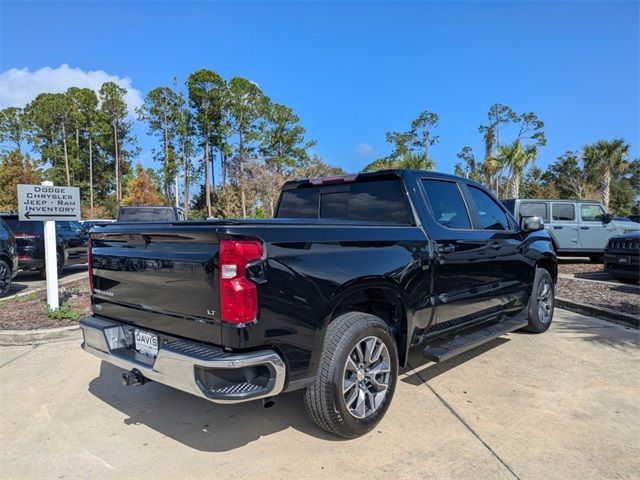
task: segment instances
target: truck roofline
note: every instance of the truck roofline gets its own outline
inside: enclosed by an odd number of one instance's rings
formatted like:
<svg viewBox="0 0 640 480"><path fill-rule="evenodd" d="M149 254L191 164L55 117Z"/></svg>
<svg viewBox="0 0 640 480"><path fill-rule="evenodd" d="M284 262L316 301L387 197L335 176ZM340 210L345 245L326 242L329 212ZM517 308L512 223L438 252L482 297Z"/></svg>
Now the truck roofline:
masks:
<svg viewBox="0 0 640 480"><path fill-rule="evenodd" d="M364 179L379 178L402 178L408 175L428 174L432 178L440 178L444 180L464 180L465 182L485 188L482 184L469 179L451 174L425 170L405 169L386 169L369 172L360 172L356 174L344 174L345 177L354 176L356 177L347 181L351 182ZM288 190L298 188L301 186L318 186L311 180L318 180L318 178L303 178L288 181L283 185L282 190ZM332 178L333 176L328 177L318 177L321 178Z"/></svg>

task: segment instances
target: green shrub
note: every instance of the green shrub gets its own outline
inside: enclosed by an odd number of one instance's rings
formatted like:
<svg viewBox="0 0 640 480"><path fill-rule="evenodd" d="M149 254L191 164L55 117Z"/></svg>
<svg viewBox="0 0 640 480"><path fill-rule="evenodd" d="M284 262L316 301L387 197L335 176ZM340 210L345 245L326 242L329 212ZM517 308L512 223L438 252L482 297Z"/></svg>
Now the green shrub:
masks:
<svg viewBox="0 0 640 480"><path fill-rule="evenodd" d="M47 316L52 319L63 320L78 320L83 313L78 310L73 309L68 301L66 301L61 304L57 310L52 310L48 305L46 306Z"/></svg>

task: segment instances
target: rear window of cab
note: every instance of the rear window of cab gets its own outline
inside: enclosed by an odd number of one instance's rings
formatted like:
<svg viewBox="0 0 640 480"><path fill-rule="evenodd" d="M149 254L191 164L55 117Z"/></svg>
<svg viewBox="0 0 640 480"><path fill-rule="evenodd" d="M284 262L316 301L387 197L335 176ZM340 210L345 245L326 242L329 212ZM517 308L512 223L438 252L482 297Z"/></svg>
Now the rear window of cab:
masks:
<svg viewBox="0 0 640 480"><path fill-rule="evenodd" d="M314 218L377 222L409 225L413 223L411 212L402 181L398 179L366 181L333 185L305 186L283 191L275 217L280 218Z"/></svg>

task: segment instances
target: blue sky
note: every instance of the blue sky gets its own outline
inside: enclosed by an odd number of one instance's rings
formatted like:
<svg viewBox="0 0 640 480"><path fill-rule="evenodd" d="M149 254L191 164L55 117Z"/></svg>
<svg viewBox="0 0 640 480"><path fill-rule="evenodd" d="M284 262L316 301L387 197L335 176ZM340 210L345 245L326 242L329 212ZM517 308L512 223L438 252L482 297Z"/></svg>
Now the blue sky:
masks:
<svg viewBox="0 0 640 480"><path fill-rule="evenodd" d="M50 84L60 87L74 77L90 82L113 75L143 94L156 86L171 84L173 76L182 79L198 68L210 68L227 79L239 74L255 82L274 100L292 107L317 145L316 152L326 161L354 172L389 150L383 138L387 130L405 130L422 109L438 112L440 142L431 151L441 171L451 172L461 146L472 145L477 158L482 158L482 141L477 129L493 102L509 104L516 112L533 111L546 123L547 145L540 152L537 164L544 168L560 154L600 138L623 137L631 144L632 157L640 156L639 2L393 2L304 3L130 2L13 2L1 1L0 107L22 102ZM155 140L144 136L144 128L138 126L143 162L148 167ZM36 77L35 72L45 67L53 68Z"/></svg>

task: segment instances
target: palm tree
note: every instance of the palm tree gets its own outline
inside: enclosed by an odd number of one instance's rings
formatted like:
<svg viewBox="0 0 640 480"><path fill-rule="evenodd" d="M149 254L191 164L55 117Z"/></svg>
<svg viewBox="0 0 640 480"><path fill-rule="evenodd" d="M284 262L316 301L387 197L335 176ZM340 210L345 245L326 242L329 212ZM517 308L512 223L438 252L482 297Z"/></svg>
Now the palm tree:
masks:
<svg viewBox="0 0 640 480"><path fill-rule="evenodd" d="M595 143L584 146L582 152L585 168L589 173L600 177L600 190L601 200L604 205L608 207L610 196L610 186L613 175L620 174L624 172L628 165L627 158L629 150L629 145L621 138L610 140L599 140Z"/></svg>
<svg viewBox="0 0 640 480"><path fill-rule="evenodd" d="M419 153L415 152L409 152L402 156L400 160L396 162L395 168L399 168L421 170L435 170L435 162L430 158L428 158L426 152Z"/></svg>
<svg viewBox="0 0 640 480"><path fill-rule="evenodd" d="M522 173L527 166L532 163L536 155L536 148L531 146L525 148L519 140L516 140L510 144L499 146L497 152L497 160L500 165L509 168L510 172L509 183L509 194L510 198L518 198Z"/></svg>

